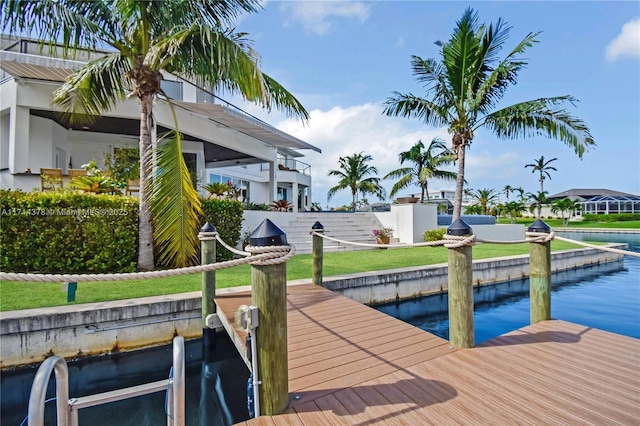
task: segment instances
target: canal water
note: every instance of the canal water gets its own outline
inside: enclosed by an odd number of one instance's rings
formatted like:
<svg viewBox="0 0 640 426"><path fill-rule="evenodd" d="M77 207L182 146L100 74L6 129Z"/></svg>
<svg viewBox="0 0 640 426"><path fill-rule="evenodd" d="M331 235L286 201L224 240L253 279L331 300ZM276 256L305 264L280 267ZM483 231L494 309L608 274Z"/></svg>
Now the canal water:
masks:
<svg viewBox="0 0 640 426"><path fill-rule="evenodd" d="M623 260L616 262L557 273L552 275L551 316L555 318L640 339L640 258L626 255ZM500 284L477 287L474 292L474 323L476 344L500 335L529 325L529 279L523 279ZM399 302L373 306L378 310L446 339L449 332L447 294L439 294ZM628 251L640 252L640 234L578 233L558 233L559 236L580 241L624 242L629 245Z"/></svg>
<svg viewBox="0 0 640 426"><path fill-rule="evenodd" d="M202 357L202 339L185 341L186 393L186 426L227 426L249 419L247 408L247 383L249 371L225 332L219 332L217 336L216 353L207 360ZM168 379L173 359L172 344L161 347L69 362L69 374L70 398L79 397L151 382ZM165 392L158 392L146 396L79 410L79 425L86 426L166 426L165 403ZM0 425L5 426L20 426L26 417L30 390L37 368L0 372ZM55 425L55 400L46 404L45 425ZM47 394L48 399L55 396L54 380L52 378Z"/></svg>

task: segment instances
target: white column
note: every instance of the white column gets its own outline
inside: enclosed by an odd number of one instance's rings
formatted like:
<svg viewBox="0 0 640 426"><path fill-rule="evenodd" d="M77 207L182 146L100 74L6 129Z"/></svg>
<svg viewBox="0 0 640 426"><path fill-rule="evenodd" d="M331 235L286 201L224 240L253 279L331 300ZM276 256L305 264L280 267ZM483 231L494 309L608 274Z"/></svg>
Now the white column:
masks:
<svg viewBox="0 0 640 426"><path fill-rule="evenodd" d="M297 181L292 182L292 189L293 207L292 211L295 213L299 212L298 211L298 189L299 189Z"/></svg>
<svg viewBox="0 0 640 426"><path fill-rule="evenodd" d="M26 168L30 167L28 162L29 158L29 143L30 145L29 133L30 121L29 108L15 105L12 105L10 113L9 148L9 165L10 173L23 173ZM51 164L41 165L43 167L51 167ZM34 173L39 173L39 169L31 171Z"/></svg>
<svg viewBox="0 0 640 426"><path fill-rule="evenodd" d="M277 200L277 149L273 149L273 156L271 161L269 161L269 185L268 189L270 196L267 205L273 201Z"/></svg>

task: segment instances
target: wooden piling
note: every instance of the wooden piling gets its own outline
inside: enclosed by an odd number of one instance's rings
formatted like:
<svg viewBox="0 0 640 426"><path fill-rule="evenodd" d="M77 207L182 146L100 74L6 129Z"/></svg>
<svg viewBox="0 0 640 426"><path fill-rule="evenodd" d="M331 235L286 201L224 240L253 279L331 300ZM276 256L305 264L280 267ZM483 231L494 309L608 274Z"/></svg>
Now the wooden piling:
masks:
<svg viewBox="0 0 640 426"><path fill-rule="evenodd" d="M320 236L314 234L312 237L312 282L313 284L322 286L323 280L323 241L324 239ZM317 221L312 227L312 232L320 233L324 233L324 229L320 223Z"/></svg>
<svg viewBox="0 0 640 426"><path fill-rule="evenodd" d="M448 248L448 298L449 320L449 341L453 347L462 348L473 348L475 343L474 328L473 281L472 264L472 245L465 245L461 247ZM464 236L471 235L472 229L458 218L447 230L447 235Z"/></svg>
<svg viewBox="0 0 640 426"><path fill-rule="evenodd" d="M551 245L550 241L545 241L541 242L530 242L530 323L534 324L538 322L551 319ZM528 232L549 233L551 228L545 223L539 219L528 228Z"/></svg>
<svg viewBox="0 0 640 426"><path fill-rule="evenodd" d="M288 405L288 360L287 337L286 262L269 265L252 264L251 271L252 293L252 304L258 308L258 316L259 324L256 329L257 363L258 380L262 383L259 386L260 414L268 416L279 414L285 411ZM271 246L286 245L286 235L270 221L266 219L254 232L250 239L251 246Z"/></svg>

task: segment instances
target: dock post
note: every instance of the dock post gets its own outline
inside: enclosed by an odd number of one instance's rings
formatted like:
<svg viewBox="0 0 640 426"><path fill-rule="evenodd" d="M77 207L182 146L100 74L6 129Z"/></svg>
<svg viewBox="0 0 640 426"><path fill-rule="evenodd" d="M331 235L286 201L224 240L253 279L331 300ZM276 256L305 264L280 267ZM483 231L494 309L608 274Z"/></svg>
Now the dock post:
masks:
<svg viewBox="0 0 640 426"><path fill-rule="evenodd" d="M258 376L261 383L259 387L260 414L270 416L284 412L288 405L288 361L287 338L286 262L274 264L251 264L252 304L258 308L258 317L260 326L256 328ZM250 245L254 247L287 245L286 234L266 218L250 236Z"/></svg>
<svg viewBox="0 0 640 426"><path fill-rule="evenodd" d="M215 271L206 271L202 273L202 305L201 309L202 315L203 343L204 354L214 352L216 347L216 329L208 327L206 319L208 315L216 313L215 297L216 277ZM201 242L201 264L204 265L215 263L216 259L216 245L215 236L217 232L214 226L207 222L201 229L198 237Z"/></svg>
<svg viewBox="0 0 640 426"><path fill-rule="evenodd" d="M550 240L539 242L530 241L530 323L534 324L538 322L551 319L551 245ZM544 221L537 219L534 223L527 228L527 232L542 233L550 233L551 229Z"/></svg>
<svg viewBox="0 0 640 426"><path fill-rule="evenodd" d="M473 283L472 247L469 243L459 247L448 247L448 298L449 320L449 340L452 346L459 348L473 348L475 343L474 326ZM472 228L460 219L456 219L447 229L447 235L456 236L472 236Z"/></svg>
<svg viewBox="0 0 640 426"><path fill-rule="evenodd" d="M322 286L323 280L323 237L316 235L312 235L312 259L313 263L312 268L312 282L313 284ZM317 220L312 227L312 232L319 233L324 233L324 227Z"/></svg>

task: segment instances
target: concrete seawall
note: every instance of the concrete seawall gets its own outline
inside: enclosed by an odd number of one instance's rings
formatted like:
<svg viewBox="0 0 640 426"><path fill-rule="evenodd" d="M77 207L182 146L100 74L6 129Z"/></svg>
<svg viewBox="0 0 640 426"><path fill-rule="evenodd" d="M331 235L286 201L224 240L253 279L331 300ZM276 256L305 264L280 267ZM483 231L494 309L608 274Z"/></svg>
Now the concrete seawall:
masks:
<svg viewBox="0 0 640 426"><path fill-rule="evenodd" d="M179 294L87 304L83 304L37 309L3 312L0 321L0 369L39 363L53 354L68 358L139 349L145 347L170 343L175 335L181 335L187 339L200 337L202 333L201 316L201 292ZM447 264L441 264L324 278L324 286L362 303L375 304L447 291ZM525 277L529 274L528 255L474 261L474 285L486 285ZM589 248L552 253L552 271L556 272L582 266L622 260L622 255ZM218 294L246 291L248 287L219 289ZM287 285L309 283L310 279L291 281ZM611 247L624 248L626 244L616 244Z"/></svg>

